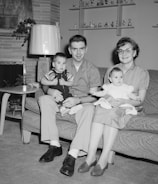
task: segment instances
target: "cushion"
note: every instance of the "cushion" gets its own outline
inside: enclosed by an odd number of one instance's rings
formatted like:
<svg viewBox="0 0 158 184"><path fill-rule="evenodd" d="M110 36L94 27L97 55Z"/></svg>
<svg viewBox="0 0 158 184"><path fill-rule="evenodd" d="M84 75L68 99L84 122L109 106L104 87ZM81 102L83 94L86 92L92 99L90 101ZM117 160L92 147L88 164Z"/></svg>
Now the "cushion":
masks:
<svg viewBox="0 0 158 184"><path fill-rule="evenodd" d="M101 81L102 85L104 81L104 77L107 70L107 68L99 67L98 67L100 73Z"/></svg>
<svg viewBox="0 0 158 184"><path fill-rule="evenodd" d="M149 85L146 96L143 107L144 107L144 112L147 114L153 114L158 113L158 71L154 70L149 70L150 80Z"/></svg>
<svg viewBox="0 0 158 184"><path fill-rule="evenodd" d="M139 114L141 115L133 116L132 117L127 124L124 129L128 130L132 130L143 131L150 132L158 134L158 114Z"/></svg>
<svg viewBox="0 0 158 184"><path fill-rule="evenodd" d="M25 108L35 113L40 114L39 104L38 103L36 98L28 97L27 96L25 104Z"/></svg>

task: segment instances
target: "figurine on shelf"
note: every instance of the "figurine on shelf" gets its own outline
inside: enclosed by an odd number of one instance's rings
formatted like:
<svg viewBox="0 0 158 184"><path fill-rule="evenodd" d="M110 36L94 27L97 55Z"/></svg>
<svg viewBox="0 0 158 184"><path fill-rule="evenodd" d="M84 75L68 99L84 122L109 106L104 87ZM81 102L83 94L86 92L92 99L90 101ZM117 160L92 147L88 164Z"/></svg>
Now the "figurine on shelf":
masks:
<svg viewBox="0 0 158 184"><path fill-rule="evenodd" d="M74 29L77 29L77 24L75 24L74 27Z"/></svg>
<svg viewBox="0 0 158 184"><path fill-rule="evenodd" d="M108 5L106 4L108 4L108 0L104 0L104 4Z"/></svg>
<svg viewBox="0 0 158 184"><path fill-rule="evenodd" d="M105 28L108 28L108 24L107 21L104 25Z"/></svg>
<svg viewBox="0 0 158 184"><path fill-rule="evenodd" d="M104 4L104 0L100 0L100 6L103 6Z"/></svg>
<svg viewBox="0 0 158 184"><path fill-rule="evenodd" d="M114 27L114 22L112 20L111 25L111 27Z"/></svg>
<svg viewBox="0 0 158 184"><path fill-rule="evenodd" d="M128 4L129 3L128 0L124 0L123 3L124 4Z"/></svg>
<svg viewBox="0 0 158 184"><path fill-rule="evenodd" d="M100 21L98 24L98 28L101 28L102 27L102 23Z"/></svg>
<svg viewBox="0 0 158 184"><path fill-rule="evenodd" d="M94 23L92 22L90 22L89 25L90 28L94 28Z"/></svg>
<svg viewBox="0 0 158 184"><path fill-rule="evenodd" d="M134 1L132 0L129 1L131 2L129 3L134 4Z"/></svg>
<svg viewBox="0 0 158 184"><path fill-rule="evenodd" d="M122 20L122 26L125 27L126 25L126 21L124 20Z"/></svg>
<svg viewBox="0 0 158 184"><path fill-rule="evenodd" d="M90 6L96 6L95 1L96 0L90 0Z"/></svg>
<svg viewBox="0 0 158 184"><path fill-rule="evenodd" d="M84 7L84 1L82 0L80 0L79 5L80 7Z"/></svg>
<svg viewBox="0 0 158 184"><path fill-rule="evenodd" d="M73 0L72 7L75 8L80 6L77 6L76 1L77 0Z"/></svg>
<svg viewBox="0 0 158 184"><path fill-rule="evenodd" d="M84 7L90 7L90 3L89 0L88 1L84 1Z"/></svg>
<svg viewBox="0 0 158 184"><path fill-rule="evenodd" d="M127 23L128 27L132 27L132 20L130 19L128 19L128 25Z"/></svg>
<svg viewBox="0 0 158 184"><path fill-rule="evenodd" d="M115 4L114 3L114 2L115 1L111 0L111 5Z"/></svg>

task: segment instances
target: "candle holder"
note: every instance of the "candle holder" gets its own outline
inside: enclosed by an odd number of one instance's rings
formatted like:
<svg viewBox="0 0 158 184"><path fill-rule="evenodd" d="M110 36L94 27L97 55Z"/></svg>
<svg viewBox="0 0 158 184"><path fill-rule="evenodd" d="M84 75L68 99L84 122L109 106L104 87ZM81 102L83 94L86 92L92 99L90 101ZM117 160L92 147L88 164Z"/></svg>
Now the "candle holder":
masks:
<svg viewBox="0 0 158 184"><path fill-rule="evenodd" d="M23 68L23 85L26 85L26 65L24 61Z"/></svg>

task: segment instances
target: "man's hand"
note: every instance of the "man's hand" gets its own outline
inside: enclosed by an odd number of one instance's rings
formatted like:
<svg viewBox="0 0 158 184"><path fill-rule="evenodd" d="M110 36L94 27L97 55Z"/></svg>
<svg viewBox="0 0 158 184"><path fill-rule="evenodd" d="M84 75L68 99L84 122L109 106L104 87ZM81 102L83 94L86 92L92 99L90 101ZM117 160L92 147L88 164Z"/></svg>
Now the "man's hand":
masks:
<svg viewBox="0 0 158 184"><path fill-rule="evenodd" d="M71 97L67 98L67 99L63 101L63 106L70 108L78 104L79 104L79 98Z"/></svg>
<svg viewBox="0 0 158 184"><path fill-rule="evenodd" d="M49 94L47 95L51 95L54 99L57 103L58 102L63 101L63 97L61 92L58 90L49 88L47 93Z"/></svg>

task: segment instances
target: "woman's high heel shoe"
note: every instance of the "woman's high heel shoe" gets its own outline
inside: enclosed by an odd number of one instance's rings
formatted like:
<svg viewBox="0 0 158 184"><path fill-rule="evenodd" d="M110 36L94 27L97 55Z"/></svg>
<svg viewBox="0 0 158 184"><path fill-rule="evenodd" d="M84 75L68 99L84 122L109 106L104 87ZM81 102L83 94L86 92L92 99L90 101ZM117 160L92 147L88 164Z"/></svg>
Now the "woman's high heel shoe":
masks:
<svg viewBox="0 0 158 184"><path fill-rule="evenodd" d="M100 176L104 174L102 173L104 173L107 168L108 170L108 163L102 170L99 164L97 164L93 169L91 172L91 176Z"/></svg>
<svg viewBox="0 0 158 184"><path fill-rule="evenodd" d="M89 165L88 166L87 162L83 162L78 169L79 174L80 173L84 173L89 171L91 167L96 165L97 161L96 159L94 162L93 162Z"/></svg>

